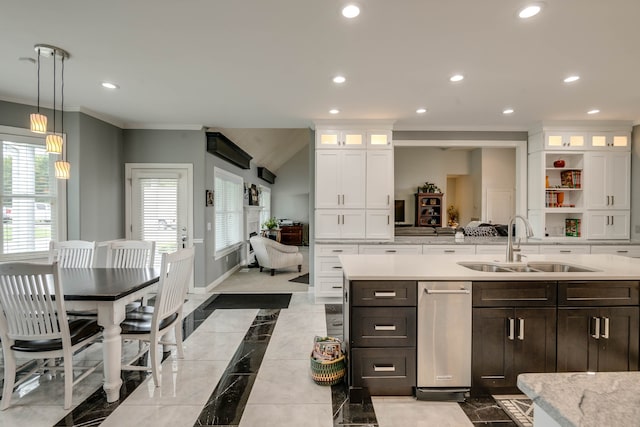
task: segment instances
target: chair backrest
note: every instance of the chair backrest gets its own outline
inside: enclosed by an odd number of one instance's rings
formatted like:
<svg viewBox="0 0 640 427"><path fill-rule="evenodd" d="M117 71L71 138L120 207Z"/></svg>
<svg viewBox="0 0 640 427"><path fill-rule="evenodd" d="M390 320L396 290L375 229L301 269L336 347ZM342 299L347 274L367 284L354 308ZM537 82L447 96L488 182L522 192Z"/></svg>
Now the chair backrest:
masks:
<svg viewBox="0 0 640 427"><path fill-rule="evenodd" d="M69 327L64 306L64 299L61 285L58 279L58 267L56 263L50 264L41 264L17 262L0 264L0 331L3 340L25 340L62 339L64 345L70 345Z"/></svg>
<svg viewBox="0 0 640 427"><path fill-rule="evenodd" d="M261 266L269 266L269 257L266 246L269 242L270 239L264 237L258 236L252 236L250 239L250 243L253 249L255 255L258 262Z"/></svg>
<svg viewBox="0 0 640 427"><path fill-rule="evenodd" d="M108 243L106 264L107 268L136 268L153 267L155 258L155 241L145 241L127 240L125 241L113 241Z"/></svg>
<svg viewBox="0 0 640 427"><path fill-rule="evenodd" d="M194 257L194 248L185 248L172 253L162 253L161 269L158 289L155 303L152 323L157 330L158 326L162 320L176 313L180 313L188 290L188 284L192 273Z"/></svg>
<svg viewBox="0 0 640 427"><path fill-rule="evenodd" d="M87 241L74 240L58 242L51 241L49 251L49 263L57 262L60 268L88 268L93 267L94 255L96 251L97 243L94 241Z"/></svg>

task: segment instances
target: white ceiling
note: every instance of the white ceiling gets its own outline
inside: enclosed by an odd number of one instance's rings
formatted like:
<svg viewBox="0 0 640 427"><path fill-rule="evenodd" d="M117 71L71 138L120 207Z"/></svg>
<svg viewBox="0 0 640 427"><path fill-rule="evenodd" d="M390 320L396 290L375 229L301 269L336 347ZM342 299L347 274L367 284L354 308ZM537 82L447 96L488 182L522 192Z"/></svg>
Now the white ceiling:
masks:
<svg viewBox="0 0 640 427"><path fill-rule="evenodd" d="M312 126L315 119L395 119L394 129L485 130L525 130L541 120L625 120L640 123L639 43L640 0L548 0L541 14L526 22L516 17L523 0L359 0L363 12L355 20L347 20L339 13L346 0L152 0L70 1L2 0L0 16L2 65L0 69L0 99L36 105L36 67L19 57L36 57L32 46L37 43L53 44L69 51L72 57L66 62L65 109L85 111L124 128L197 128L201 126L225 128L300 128ZM42 104L51 106L51 59L42 59ZM121 89L112 92L99 87L102 80L117 82ZM465 81L453 85L447 78L456 71L466 75ZM330 79L339 72L347 76L346 84L337 87ZM579 73L581 80L569 85L562 83L564 76ZM505 106L516 109L512 116L501 115ZM424 105L429 113L419 116L414 110ZM587 116L586 110L600 108L599 115ZM340 108L339 116L330 116L329 108Z"/></svg>

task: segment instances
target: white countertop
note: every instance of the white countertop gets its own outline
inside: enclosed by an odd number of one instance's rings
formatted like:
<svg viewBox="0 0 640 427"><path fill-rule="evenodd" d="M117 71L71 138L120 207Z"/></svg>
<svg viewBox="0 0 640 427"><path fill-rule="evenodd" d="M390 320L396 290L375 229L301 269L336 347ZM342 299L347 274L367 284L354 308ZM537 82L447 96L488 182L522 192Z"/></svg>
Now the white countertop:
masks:
<svg viewBox="0 0 640 427"><path fill-rule="evenodd" d="M474 262L481 261L505 264L503 254L466 255L462 254L432 255L428 254L378 255L360 254L356 255L340 255L339 259L343 267L343 274L350 280L457 280L474 281L499 280L640 280L640 262L636 259L616 255L600 254L536 254L528 255L524 263L540 261L558 262L591 268L599 271L592 272L558 273L534 272L530 273L520 272L479 272L457 264L460 262Z"/></svg>
<svg viewBox="0 0 640 427"><path fill-rule="evenodd" d="M640 372L599 372L597 373L560 373L522 374L518 376L518 387L551 418L561 426L565 427L640 426Z"/></svg>

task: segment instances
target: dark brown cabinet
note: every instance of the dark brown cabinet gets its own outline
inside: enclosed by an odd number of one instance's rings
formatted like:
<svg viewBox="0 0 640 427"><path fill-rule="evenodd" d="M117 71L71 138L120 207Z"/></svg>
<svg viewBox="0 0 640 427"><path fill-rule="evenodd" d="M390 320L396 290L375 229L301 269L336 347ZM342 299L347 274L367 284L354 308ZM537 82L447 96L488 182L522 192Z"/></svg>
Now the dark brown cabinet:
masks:
<svg viewBox="0 0 640 427"><path fill-rule="evenodd" d="M345 339L348 347L349 375L349 385L353 388L368 388L371 395L412 395L416 382L417 283L413 281L351 281L345 294L346 320Z"/></svg>
<svg viewBox="0 0 640 427"><path fill-rule="evenodd" d="M444 216L444 210L442 203L443 193L415 193L415 204L416 208L415 213L415 226L421 226L442 227Z"/></svg>
<svg viewBox="0 0 640 427"><path fill-rule="evenodd" d="M303 225L284 225L280 227L280 243L287 245L302 246L303 242Z"/></svg>
<svg viewBox="0 0 640 427"><path fill-rule="evenodd" d="M639 283L632 281L607 281L605 282L559 282L559 290L557 368L558 372L579 371L619 371L638 370L639 344L639 318L638 297Z"/></svg>
<svg viewBox="0 0 640 427"><path fill-rule="evenodd" d="M556 363L556 282L474 282L473 287L472 368L472 388L475 395L489 391L493 393L510 393L517 392L517 375L526 372L554 372Z"/></svg>

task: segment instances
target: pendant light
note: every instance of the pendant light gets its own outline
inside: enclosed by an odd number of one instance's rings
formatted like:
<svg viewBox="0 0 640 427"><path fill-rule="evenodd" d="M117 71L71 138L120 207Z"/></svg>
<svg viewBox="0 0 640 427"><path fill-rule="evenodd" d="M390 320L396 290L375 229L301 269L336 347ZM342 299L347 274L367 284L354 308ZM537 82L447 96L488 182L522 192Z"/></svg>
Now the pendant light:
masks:
<svg viewBox="0 0 640 427"><path fill-rule="evenodd" d="M59 151L63 154L63 159L60 161L56 161L54 165L56 178L61 179L70 179L70 163L65 160L66 156L62 149ZM60 130L61 135L64 135L64 64L65 60L68 56L67 52L63 51L64 53L61 59L61 132ZM60 147L62 148L62 136L59 136L60 140Z"/></svg>
<svg viewBox="0 0 640 427"><path fill-rule="evenodd" d="M47 116L40 114L39 106L40 102L40 58L41 54L39 45L36 45L35 47L37 54L37 113L32 113L30 116L30 130L35 133L45 134L47 130Z"/></svg>
<svg viewBox="0 0 640 427"><path fill-rule="evenodd" d="M63 140L61 135L56 134L56 76L56 57L54 54L53 58L54 62L53 67L53 132L47 135L45 140L46 150L49 153L58 154L62 153ZM61 108L61 115L63 114L62 107Z"/></svg>

